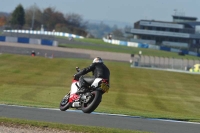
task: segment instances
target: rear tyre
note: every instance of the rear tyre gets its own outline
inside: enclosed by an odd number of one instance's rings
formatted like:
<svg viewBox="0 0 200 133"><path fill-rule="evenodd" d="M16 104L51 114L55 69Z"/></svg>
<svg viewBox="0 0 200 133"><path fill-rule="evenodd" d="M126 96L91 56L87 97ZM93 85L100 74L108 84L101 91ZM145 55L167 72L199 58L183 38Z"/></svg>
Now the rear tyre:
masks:
<svg viewBox="0 0 200 133"><path fill-rule="evenodd" d="M101 101L102 97L102 93L99 91L93 91L92 93L91 91L91 96L88 102L86 103L82 103L82 106L81 107L83 112L86 113L91 113L92 112L97 108Z"/></svg>
<svg viewBox="0 0 200 133"><path fill-rule="evenodd" d="M70 94L68 94L61 100L60 105L60 110L63 111L65 111L70 108L68 107L71 107L71 103L69 103L69 98Z"/></svg>

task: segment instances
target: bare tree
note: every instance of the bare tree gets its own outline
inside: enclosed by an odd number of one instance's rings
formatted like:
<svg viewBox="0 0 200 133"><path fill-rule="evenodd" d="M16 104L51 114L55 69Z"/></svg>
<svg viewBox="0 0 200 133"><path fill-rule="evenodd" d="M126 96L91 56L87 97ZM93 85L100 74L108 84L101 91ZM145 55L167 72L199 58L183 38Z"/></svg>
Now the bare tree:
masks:
<svg viewBox="0 0 200 133"><path fill-rule="evenodd" d="M24 29L34 29L32 30L36 29L40 29L43 22L42 17L42 12L39 8L38 6L34 5L30 7L25 10L26 14L25 17L26 22L24 26Z"/></svg>
<svg viewBox="0 0 200 133"><path fill-rule="evenodd" d="M64 16L63 13L60 12L55 9L56 8L50 7L46 8L42 11L35 5L32 6L26 9L26 23L24 27L26 29L40 29L43 24L44 29L50 31L54 30L64 32L69 32L69 33L81 35L86 36L87 34L86 30L86 26L87 22L83 20L82 16L78 14L71 13ZM34 26L32 25L33 23L34 20Z"/></svg>
<svg viewBox="0 0 200 133"><path fill-rule="evenodd" d="M124 37L123 31L119 29L116 29L112 31L113 36L118 37Z"/></svg>
<svg viewBox="0 0 200 133"><path fill-rule="evenodd" d="M64 17L63 13L60 12L55 10L55 8L50 7L45 9L44 8L43 14L43 18L44 24L48 30L54 30L56 26L56 24L65 24L66 22L65 18Z"/></svg>

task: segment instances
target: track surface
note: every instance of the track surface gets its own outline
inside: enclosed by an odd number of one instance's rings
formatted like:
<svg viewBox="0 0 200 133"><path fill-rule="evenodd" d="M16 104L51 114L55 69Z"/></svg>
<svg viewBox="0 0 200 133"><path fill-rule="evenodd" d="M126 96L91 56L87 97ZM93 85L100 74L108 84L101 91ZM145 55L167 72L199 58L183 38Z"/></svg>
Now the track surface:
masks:
<svg viewBox="0 0 200 133"><path fill-rule="evenodd" d="M94 126L105 127L114 128L127 129L132 130L147 131L157 133L199 133L200 131L200 123L189 123L176 121L172 121L153 119L148 119L137 117L125 116L115 115L96 113L89 114L85 114L79 111L75 111L71 110L63 112L57 109L37 108L13 106L4 105L0 105L0 117L16 118L32 120L49 122L53 122L67 124L74 124L79 125Z"/></svg>
<svg viewBox="0 0 200 133"><path fill-rule="evenodd" d="M54 58L81 58L94 60L93 59L98 56L105 60L111 60L123 62L127 62L128 63L130 59L130 54L119 53L111 52L107 52L91 50L82 49L74 48L67 48L48 46L41 45L27 44L14 43L6 42L0 42L0 53L7 53L16 54L31 55L31 51L33 50L36 52L36 56L45 56L46 53L48 57L49 56L54 56Z"/></svg>

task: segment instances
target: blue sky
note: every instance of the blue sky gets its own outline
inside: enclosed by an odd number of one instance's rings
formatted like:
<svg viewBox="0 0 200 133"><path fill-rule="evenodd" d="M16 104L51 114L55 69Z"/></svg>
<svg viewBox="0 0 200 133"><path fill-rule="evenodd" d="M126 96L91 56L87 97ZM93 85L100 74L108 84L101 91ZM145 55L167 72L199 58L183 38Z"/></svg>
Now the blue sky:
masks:
<svg viewBox="0 0 200 133"><path fill-rule="evenodd" d="M41 9L47 8L48 6L56 8L56 10L61 12L65 14L68 13L76 13L82 15L83 18L87 20L88 19L104 21L105 20L124 22L130 23L131 24L141 19L151 19L165 21L173 21L171 16L175 13L174 11L175 9L185 15L199 18L200 21L200 0L32 0L0 0L0 11L7 12L12 12L18 4L22 4L25 9L35 4Z"/></svg>

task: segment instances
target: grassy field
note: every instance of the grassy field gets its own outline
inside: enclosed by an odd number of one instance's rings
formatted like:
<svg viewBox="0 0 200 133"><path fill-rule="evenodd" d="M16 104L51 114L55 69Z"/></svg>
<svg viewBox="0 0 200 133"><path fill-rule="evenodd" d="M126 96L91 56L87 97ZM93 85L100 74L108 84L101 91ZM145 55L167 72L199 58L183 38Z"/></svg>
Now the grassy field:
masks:
<svg viewBox="0 0 200 133"><path fill-rule="evenodd" d="M142 55L151 56L167 57L172 58L172 57L175 58L193 59L200 59L199 57L189 55L181 56L176 53L172 52L170 52L159 50L150 49L142 48L138 48L132 47L122 46L106 43L101 39L94 39L87 38L83 39L75 39L76 42L84 42L84 44L59 44L59 46L64 47L75 48L88 49L102 51L116 52L120 53L137 54L140 52L138 51L142 51Z"/></svg>
<svg viewBox="0 0 200 133"><path fill-rule="evenodd" d="M65 131L71 131L73 133L148 133L150 132L145 132L129 130L122 130L111 128L96 127L90 126L72 125L68 125L64 124L56 123L43 122L33 121L17 119L3 118L0 117L0 126L3 125L7 126L8 127L17 127L24 128L28 129L32 127L36 127L40 128L40 133L42 129L43 130L47 129L51 131L52 129L54 132ZM57 131L54 130L56 129Z"/></svg>
<svg viewBox="0 0 200 133"><path fill-rule="evenodd" d="M106 93L103 97L102 103L100 105L95 111L100 112L113 113L154 118L161 118L200 122L200 85L199 83L200 75L196 75L180 73L150 70L135 68L131 68L128 63L105 61L111 72L111 87L109 93ZM90 64L92 60L76 59L52 59L40 57L35 57L18 55L2 54L0 58L0 104L12 104L29 106L58 108L61 98L68 92L71 82L72 77L75 73L75 67L78 66L82 68Z"/></svg>
<svg viewBox="0 0 200 133"><path fill-rule="evenodd" d="M101 112L123 114L153 118L161 118L200 122L200 87L199 83L200 75L195 75L179 73L140 69L136 68L130 68L130 64L107 61L105 62L111 70L111 88L108 94L104 94L101 105L94 111ZM4 54L0 54L0 104L10 104L40 107L45 107L58 108L61 99L70 90L71 79L75 72L75 67L78 66L82 68L90 64L92 60L74 59L53 59L38 57L34 57L34 58L27 56ZM199 59L199 57L189 56L180 56L176 53L154 50L138 48L134 48L123 46L119 46L105 43L100 39L86 39L80 40L74 40L85 42L92 45L81 45L63 44L60 46L67 47L80 48L123 53L138 54L141 50L144 55L193 59ZM4 118L0 117L0 123L23 125L29 124L30 125L40 127L56 128L56 129L87 132L112 133L112 132L121 133L127 132L134 133L143 133L145 132L133 131L129 131L114 129L91 127L85 128L81 126L39 122Z"/></svg>

